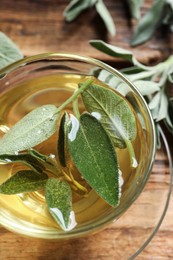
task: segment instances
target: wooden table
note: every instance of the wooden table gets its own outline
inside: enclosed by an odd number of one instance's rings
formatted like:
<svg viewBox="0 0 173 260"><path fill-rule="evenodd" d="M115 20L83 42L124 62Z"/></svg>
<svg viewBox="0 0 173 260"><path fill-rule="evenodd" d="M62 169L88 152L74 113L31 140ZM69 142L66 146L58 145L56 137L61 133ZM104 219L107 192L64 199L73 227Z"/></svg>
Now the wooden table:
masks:
<svg viewBox="0 0 173 260"><path fill-rule="evenodd" d="M130 24L129 20L127 20L127 13L123 1L107 0L105 2L115 20L117 27L117 36L113 38L106 34L103 24L93 9L85 13L71 24L65 22L62 14L64 9L68 2L67 0L24 0L1 0L0 5L0 29L15 41L22 51L24 55L29 55L52 51L60 52L65 51L94 57L105 61L115 67L124 66L123 62L112 58L97 51L88 44L89 39L101 39L113 44L133 50L137 58L144 63L151 64L157 62L166 57L172 52L173 45L172 36L165 38L164 34L160 32L147 43L133 49L129 46L130 37L134 28ZM83 260L88 259L104 259L108 260L117 259L121 259L118 250L118 239L115 235L117 230L117 224L115 223L110 225L107 229L99 233L89 237L67 242L62 244L32 240L12 233L0 227L0 260L13 259L58 259L62 260L75 259ZM140 255L136 259L173 259L173 197L172 199L167 214L159 231L152 241ZM123 229L120 229L121 235L129 235L132 231L131 239L133 239L133 232L137 232L135 237L141 236L142 232L146 232L145 227L143 231L136 221L136 226L132 230L128 228L128 222ZM169 178L169 170L166 162L164 169L158 167L154 171L166 171L167 175L164 180L164 184L168 186ZM131 250L131 242L124 241L124 250ZM173 151L172 135L166 132L166 135ZM150 5L151 1L146 1L142 11L144 13ZM149 200L149 193L146 193L146 200ZM154 181L150 185L151 193ZM162 193L162 185L160 191ZM123 238L120 242L123 243Z"/></svg>

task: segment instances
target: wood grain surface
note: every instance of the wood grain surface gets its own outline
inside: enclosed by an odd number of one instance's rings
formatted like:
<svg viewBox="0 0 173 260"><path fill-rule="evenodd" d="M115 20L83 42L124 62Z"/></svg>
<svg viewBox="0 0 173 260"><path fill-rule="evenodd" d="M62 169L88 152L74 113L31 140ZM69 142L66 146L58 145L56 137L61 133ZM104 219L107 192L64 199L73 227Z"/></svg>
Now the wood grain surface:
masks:
<svg viewBox="0 0 173 260"><path fill-rule="evenodd" d="M76 20L70 24L64 21L63 14L63 10L69 1L65 0L0 0L0 29L15 41L22 51L25 56L46 52L71 52L97 58L117 67L124 66L124 63L120 60L114 59L97 51L88 44L89 39L101 39L133 51L138 59L147 64L153 64L167 57L173 50L173 38L164 31L160 31L148 42L136 48L131 48L129 43L135 24L128 19L127 7L122 0L104 0L113 17L117 28L117 33L116 37L111 37L107 34L103 24L94 9L87 11ZM79 239L63 243L42 241L29 239L10 232L2 227L0 227L0 260L12 259L35 259L82 260L89 259L94 260L99 259L103 260L126 259L125 255L129 255L129 252L135 252L141 241L148 237L152 230L153 224L158 222L158 216L163 212L163 206L157 204L163 197L163 205L168 191L170 178L167 158L162 151L158 151L155 166L150 180L142 196L129 210L121 220L111 224L104 230L89 237ZM169 209L159 231L151 242L136 259L173 259L173 198L171 198ZM173 153L172 135L165 130L165 132ZM147 0L142 10L143 14L150 7L151 1ZM137 216L134 219L127 217L131 214ZM146 218L152 215L150 221L145 222ZM154 203L150 198L155 196ZM124 250L124 257L121 255Z"/></svg>

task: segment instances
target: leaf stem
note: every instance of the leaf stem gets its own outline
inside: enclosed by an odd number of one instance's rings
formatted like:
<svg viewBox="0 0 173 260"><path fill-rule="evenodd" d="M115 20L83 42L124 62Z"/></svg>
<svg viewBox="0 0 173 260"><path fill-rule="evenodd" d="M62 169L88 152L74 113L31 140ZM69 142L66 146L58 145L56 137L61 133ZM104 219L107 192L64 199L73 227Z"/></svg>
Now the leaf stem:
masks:
<svg viewBox="0 0 173 260"><path fill-rule="evenodd" d="M124 139L124 140L126 144L126 146L129 152L130 160L130 165L132 168L136 168L138 165L138 163L135 156L134 149L130 140L126 139Z"/></svg>
<svg viewBox="0 0 173 260"><path fill-rule="evenodd" d="M56 114L62 111L67 105L75 100L79 95L80 94L88 87L89 87L89 86L94 80L93 78L89 78L88 80L80 85L81 86L78 90L74 92L72 96L65 101L61 106L57 108L56 112L53 114Z"/></svg>
<svg viewBox="0 0 173 260"><path fill-rule="evenodd" d="M73 110L76 117L78 120L80 117L80 113L78 103L78 98L76 98L73 102Z"/></svg>

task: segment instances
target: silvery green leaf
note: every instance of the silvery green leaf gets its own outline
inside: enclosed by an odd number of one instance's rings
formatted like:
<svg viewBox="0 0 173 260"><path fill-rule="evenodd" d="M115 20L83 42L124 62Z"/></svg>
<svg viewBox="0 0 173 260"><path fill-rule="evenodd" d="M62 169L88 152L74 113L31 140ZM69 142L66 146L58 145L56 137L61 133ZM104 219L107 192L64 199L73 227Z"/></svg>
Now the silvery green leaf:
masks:
<svg viewBox="0 0 173 260"><path fill-rule="evenodd" d="M39 173L43 172L43 171L45 168L43 164L39 162L39 160L34 157L30 154L26 154L28 153L24 154L18 154L14 155L6 154L0 154L0 162L3 162L7 164L12 163L18 162L26 165L32 169L33 170Z"/></svg>
<svg viewBox="0 0 173 260"><path fill-rule="evenodd" d="M114 144L120 148L125 148L127 140L131 141L135 139L136 135L136 120L130 106L125 99L124 99L119 95L114 92L113 91L95 84L91 84L88 88L83 91L82 95L82 99L84 103L86 110L94 116L98 116L98 119L105 129L113 141Z"/></svg>
<svg viewBox="0 0 173 260"><path fill-rule="evenodd" d="M169 5L173 12L173 1L171 0L165 0L168 5Z"/></svg>
<svg viewBox="0 0 173 260"><path fill-rule="evenodd" d="M132 62L133 56L132 52L129 51L119 47L111 45L112 44L108 44L101 40L90 40L89 42L92 46L101 51L111 56L121 58L126 60Z"/></svg>
<svg viewBox="0 0 173 260"><path fill-rule="evenodd" d="M49 211L55 220L60 226L63 230L68 231L72 230L76 225L75 217L74 213L72 209L72 194L71 189L68 183L64 181L62 181L58 179L51 178L47 181L46 185L45 194L46 202L48 206Z"/></svg>
<svg viewBox="0 0 173 260"><path fill-rule="evenodd" d="M168 72L168 79L170 83L173 83L173 63L172 65Z"/></svg>
<svg viewBox="0 0 173 260"><path fill-rule="evenodd" d="M22 170L13 175L6 181L0 185L0 193L9 194L17 194L25 192L29 192L43 189L44 188L47 181L48 177L47 175L43 173L41 174L40 175L31 170Z"/></svg>
<svg viewBox="0 0 173 260"><path fill-rule="evenodd" d="M4 33L0 32L0 69L22 58L23 58L23 56L18 48L13 42L11 39L7 37Z"/></svg>
<svg viewBox="0 0 173 260"><path fill-rule="evenodd" d="M65 8L64 13L64 15L67 21L71 22L72 21L82 12L87 9L91 7L95 4L97 0L72 0L69 5Z"/></svg>
<svg viewBox="0 0 173 260"><path fill-rule="evenodd" d="M116 30L114 22L112 17L110 13L104 3L103 0L97 0L95 6L98 13L102 19L109 33L113 36L116 34Z"/></svg>
<svg viewBox="0 0 173 260"><path fill-rule="evenodd" d="M132 17L138 20L139 18L140 20L141 14L140 9L144 2L144 0L127 0L127 2L129 6L131 14Z"/></svg>
<svg viewBox="0 0 173 260"><path fill-rule="evenodd" d="M160 102L161 94L159 91L158 94L157 92L149 103L148 105L150 109L151 110L152 110L159 106Z"/></svg>
<svg viewBox="0 0 173 260"><path fill-rule="evenodd" d="M164 91L161 91L160 104L159 110L158 113L157 120L156 120L157 122L162 120L163 119L167 117L168 109L168 99Z"/></svg>
<svg viewBox="0 0 173 260"><path fill-rule="evenodd" d="M138 80L133 82L134 84L143 96L152 94L156 92L160 91L160 87L158 83L150 81L144 80Z"/></svg>
<svg viewBox="0 0 173 260"><path fill-rule="evenodd" d="M0 154L14 154L17 152L25 150L33 147L48 139L49 137L55 133L57 126L57 121L60 113L54 114L57 110L56 106L52 105L45 105L35 109L29 113L25 116L19 121L4 135L0 141Z"/></svg>
<svg viewBox="0 0 173 260"><path fill-rule="evenodd" d="M113 57L121 58L130 62L144 70L148 70L152 69L152 67L146 66L142 64L138 61L137 61L132 52L122 48L108 44L101 40L90 40L89 42L92 46L101 51Z"/></svg>
<svg viewBox="0 0 173 260"><path fill-rule="evenodd" d="M164 10L165 0L155 0L152 6L149 10L141 19L135 30L135 32L132 38L131 43L132 46L137 46L135 45L141 44L148 40L153 34L160 23L161 23L162 19L163 12Z"/></svg>

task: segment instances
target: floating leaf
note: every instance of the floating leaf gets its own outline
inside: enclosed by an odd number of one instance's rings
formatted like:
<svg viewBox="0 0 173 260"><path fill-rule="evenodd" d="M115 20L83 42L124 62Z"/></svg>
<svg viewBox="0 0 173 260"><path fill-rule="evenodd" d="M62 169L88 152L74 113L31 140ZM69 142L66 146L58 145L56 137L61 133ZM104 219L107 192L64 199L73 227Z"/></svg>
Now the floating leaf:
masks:
<svg viewBox="0 0 173 260"><path fill-rule="evenodd" d="M56 112L57 108L53 105L46 105L37 108L29 113L13 126L3 137L0 141L0 154L14 154L17 152L25 150L35 146L49 138L49 137L55 133L59 114L53 114Z"/></svg>
<svg viewBox="0 0 173 260"><path fill-rule="evenodd" d="M68 114L65 112L62 117L61 120L59 130L58 147L57 146L58 150L58 154L59 160L62 166L65 167L66 167L67 147L66 148L67 144L67 135L66 126L67 122L69 119Z"/></svg>
<svg viewBox="0 0 173 260"><path fill-rule="evenodd" d="M40 153L37 151L33 149L29 149L28 152L31 156L32 154L32 158L33 157L40 161L45 162L49 162L47 161L51 158L50 157Z"/></svg>
<svg viewBox="0 0 173 260"><path fill-rule="evenodd" d="M70 117L71 122L68 126L68 145L71 156L74 163L84 178L95 191L105 200L112 206L115 207L119 204L119 185L118 164L116 154L112 143L109 137L104 129L97 119L85 112L80 118L80 123L72 114Z"/></svg>
<svg viewBox="0 0 173 260"><path fill-rule="evenodd" d="M37 175L34 171L30 170L23 170L18 172L2 184L0 186L0 193L9 194L16 194L25 192L29 192L39 190L44 188L48 178L49 177L45 174Z"/></svg>
<svg viewBox="0 0 173 260"><path fill-rule="evenodd" d="M109 33L113 36L116 34L116 31L114 22L110 14L110 13L106 7L103 1L104 0L99 0L98 2L97 0L95 6L98 13L104 22L105 25Z"/></svg>
<svg viewBox="0 0 173 260"><path fill-rule="evenodd" d="M23 58L23 56L18 48L11 39L7 37L4 33L0 32L0 69L22 58Z"/></svg>
<svg viewBox="0 0 173 260"><path fill-rule="evenodd" d="M129 6L132 17L136 19L140 19L141 15L140 9L144 2L144 0L127 0L127 2Z"/></svg>
<svg viewBox="0 0 173 260"><path fill-rule="evenodd" d="M28 154L23 154L13 155L7 154L3 154L1 155L0 156L0 160L1 162L5 162L6 164L10 163L14 163L17 162L22 163L28 166L39 173L41 173L45 168L46 167L35 158L32 155Z"/></svg>
<svg viewBox="0 0 173 260"><path fill-rule="evenodd" d="M63 230L68 231L72 229L76 226L76 223L74 213L72 210L72 193L69 185L67 182L56 179L51 178L47 181L46 188L45 192L46 190L45 196L48 207L51 214L56 221L61 227Z"/></svg>
<svg viewBox="0 0 173 260"><path fill-rule="evenodd" d="M131 41L131 45L134 46L143 43L149 39L153 34L158 26L161 22L164 9L165 1L166 0L155 0L152 6L147 13L143 16L139 22L138 26L137 26L134 34Z"/></svg>
<svg viewBox="0 0 173 260"><path fill-rule="evenodd" d="M105 88L98 85L92 84L82 93L82 98L86 108L88 112L89 112L98 118L101 123L112 139L116 146L120 148L126 148L126 140L134 140L136 136L137 131L136 126L136 120L129 103L122 97L111 90Z"/></svg>

